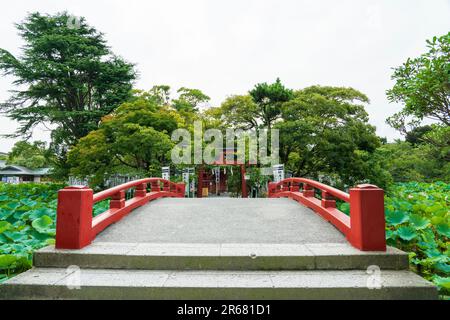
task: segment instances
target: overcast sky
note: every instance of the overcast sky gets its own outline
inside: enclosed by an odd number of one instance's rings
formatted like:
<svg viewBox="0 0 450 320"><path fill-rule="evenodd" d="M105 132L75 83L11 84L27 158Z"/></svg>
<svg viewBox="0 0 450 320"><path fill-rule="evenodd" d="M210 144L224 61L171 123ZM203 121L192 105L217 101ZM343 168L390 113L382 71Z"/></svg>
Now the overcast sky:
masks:
<svg viewBox="0 0 450 320"><path fill-rule="evenodd" d="M0 12L0 46L16 55L22 43L13 24L24 19L28 12L54 13L66 10L74 15L86 17L88 23L105 33L106 38L115 53L136 64L140 74L135 87L146 90L157 84L168 84L175 90L182 86L200 89L212 98L211 105L219 105L228 94L244 94L258 82L272 82L278 77L290 88L298 89L315 84L353 87L368 95L372 103L367 108L371 123L377 127L378 134L391 140L400 136L384 122L386 118L400 109L398 105L389 104L384 92L392 86L391 68L400 65L409 57L417 56L426 50L425 39L445 34L450 30L450 0L213 0L174 0L144 1L52 0L26 1L8 1ZM0 116L0 134L13 133L18 123ZM0 81L0 100L6 100L13 78L3 77ZM0 151L9 151L16 140L0 138ZM49 133L43 128L35 130L34 139L48 140Z"/></svg>

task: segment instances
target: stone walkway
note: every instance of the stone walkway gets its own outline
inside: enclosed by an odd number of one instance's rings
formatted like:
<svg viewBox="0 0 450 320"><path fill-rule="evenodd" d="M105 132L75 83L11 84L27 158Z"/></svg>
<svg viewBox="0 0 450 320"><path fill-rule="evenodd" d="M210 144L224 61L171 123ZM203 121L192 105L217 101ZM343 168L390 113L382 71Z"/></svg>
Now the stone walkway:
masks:
<svg viewBox="0 0 450 320"><path fill-rule="evenodd" d="M97 236L95 242L153 243L292 243L298 244L309 243L346 243L346 239L336 228L309 209L289 199L250 199L228 198L185 199L168 198L157 200L137 209L117 223L109 227Z"/></svg>

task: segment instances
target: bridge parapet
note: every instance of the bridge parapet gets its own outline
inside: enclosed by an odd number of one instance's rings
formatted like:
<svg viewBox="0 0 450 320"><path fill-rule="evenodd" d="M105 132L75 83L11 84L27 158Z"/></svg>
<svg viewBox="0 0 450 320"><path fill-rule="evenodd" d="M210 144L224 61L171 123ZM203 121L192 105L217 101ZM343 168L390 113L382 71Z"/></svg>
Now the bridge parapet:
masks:
<svg viewBox="0 0 450 320"><path fill-rule="evenodd" d="M160 178L147 178L126 183L98 193L94 194L92 189L84 186L71 186L58 191L57 221L56 228L56 248L61 249L80 249L90 244L97 234L113 223L118 221L134 209L156 199L166 197L184 197L185 191L185 183L176 183ZM94 204L110 198L110 209L93 218L93 208ZM134 197L128 200L125 198L126 191L135 188ZM150 192L147 191L150 184Z"/></svg>
<svg viewBox="0 0 450 320"><path fill-rule="evenodd" d="M269 198L286 197L295 200L310 208L330 222L346 236L348 241L355 247L364 251L386 251L384 204L384 191L376 186L366 184L357 186L350 189L348 194L342 191L332 187L313 180L302 178L289 178L276 183L269 183L268 194ZM350 204L350 216L348 216L336 208L336 199L339 199ZM315 198L315 190L321 191L321 199Z"/></svg>

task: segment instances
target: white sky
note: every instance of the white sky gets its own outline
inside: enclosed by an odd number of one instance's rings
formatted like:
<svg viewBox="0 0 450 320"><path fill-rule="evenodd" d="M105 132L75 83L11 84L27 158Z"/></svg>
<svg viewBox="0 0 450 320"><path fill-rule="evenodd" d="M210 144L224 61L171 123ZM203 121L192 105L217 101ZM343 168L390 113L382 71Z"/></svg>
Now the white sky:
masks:
<svg viewBox="0 0 450 320"><path fill-rule="evenodd" d="M211 105L219 105L227 95L245 93L259 82L273 82L278 76L287 87L298 89L315 84L353 87L367 94L372 102L367 109L372 124L376 126L378 134L393 139L400 136L384 122L387 117L399 110L400 106L389 104L384 92L392 86L391 68L400 65L409 57L417 56L426 50L425 39L445 34L450 30L450 0L230 0L224 1L204 0L161 0L157 1L121 0L50 0L28 1L18 0L4 4L0 13L0 47L18 55L21 43L13 24L22 20L28 12L54 13L66 10L77 16L84 16L90 24L106 34L106 38L115 53L136 64L140 75L135 87L146 90L157 84L169 84L174 91L182 86L200 89L212 98ZM13 133L18 124L0 116L0 134ZM13 79L2 77L0 81L0 100L6 100ZM0 138L0 151L9 151L16 140ZM48 140L49 132L39 128L34 135L35 139Z"/></svg>

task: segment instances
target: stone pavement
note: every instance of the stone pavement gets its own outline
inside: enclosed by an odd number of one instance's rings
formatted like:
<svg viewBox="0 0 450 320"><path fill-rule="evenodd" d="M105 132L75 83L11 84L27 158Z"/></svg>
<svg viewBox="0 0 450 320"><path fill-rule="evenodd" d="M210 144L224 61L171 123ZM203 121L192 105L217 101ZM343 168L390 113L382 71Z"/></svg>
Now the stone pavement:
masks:
<svg viewBox="0 0 450 320"><path fill-rule="evenodd" d="M332 225L311 210L289 199L253 199L231 198L184 199L176 198L166 198L157 200L137 209L118 223L109 227L96 237L96 242L157 243L309 243L347 243L345 237Z"/></svg>

